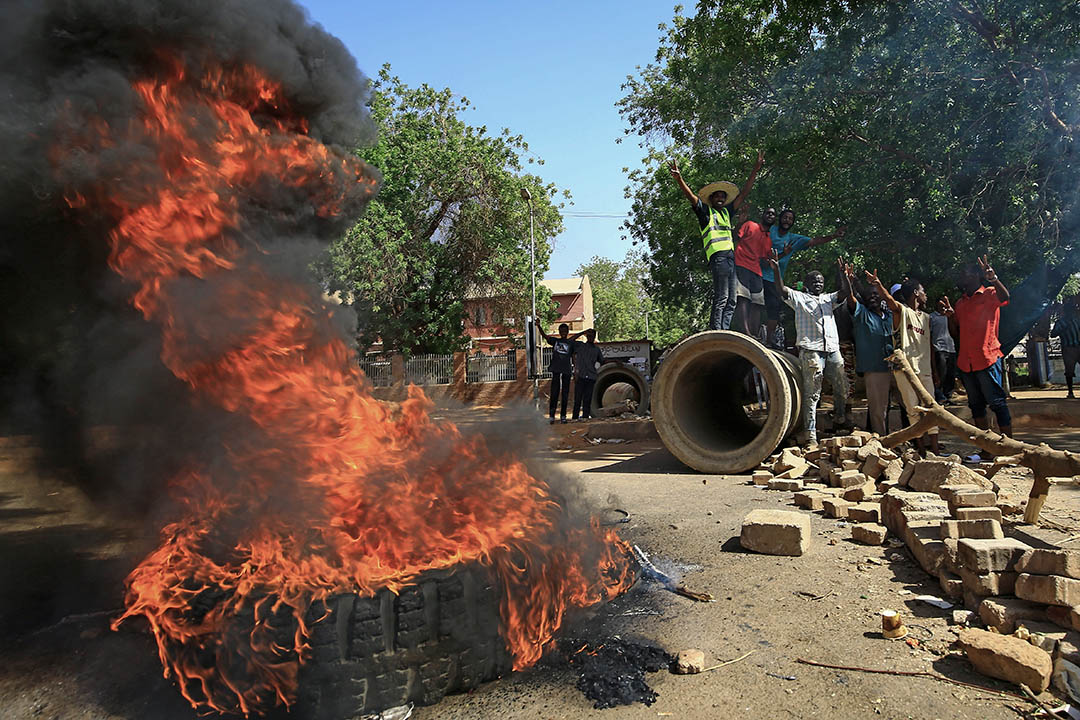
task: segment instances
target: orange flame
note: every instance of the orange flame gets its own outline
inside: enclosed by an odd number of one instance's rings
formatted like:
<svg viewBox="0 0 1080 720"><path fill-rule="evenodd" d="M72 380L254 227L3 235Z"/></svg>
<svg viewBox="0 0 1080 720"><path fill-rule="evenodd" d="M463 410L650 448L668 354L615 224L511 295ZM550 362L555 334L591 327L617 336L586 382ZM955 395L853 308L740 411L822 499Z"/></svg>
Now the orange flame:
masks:
<svg viewBox="0 0 1080 720"><path fill-rule="evenodd" d="M492 565L503 587L502 633L519 669L536 662L571 608L595 604L623 591L634 579L625 542L596 524L571 529L557 494L516 459L490 453L481 437L463 437L454 426L429 418L430 403L416 387L397 410L377 401L311 289L262 268L245 217L255 189L269 184L290 194L289 206L328 219L374 194L377 185L361 160L336 153L307 134L306 122L295 119L280 86L251 68L221 69L194 78L175 62L169 71L132 85L142 104L140 119L125 128L89 119L55 153L73 145L100 150L131 140L155 148L155 163L97 187L68 193L71 208L98 207L112 217L110 266L135 286L133 304L162 331L162 361L202 399L251 420L261 439L223 438L230 468L243 468L238 478L217 467L194 468L173 481L172 491L185 507L181 518L163 529L163 542L127 578L126 611L116 624L138 615L149 621L164 669L195 708L247 713L293 701L309 632L304 616L312 605L344 591L371 595L380 588L399 589L426 571L475 561ZM187 277L214 286L212 312L186 317L174 285ZM294 618L295 634L287 648L280 645L281 617Z"/></svg>

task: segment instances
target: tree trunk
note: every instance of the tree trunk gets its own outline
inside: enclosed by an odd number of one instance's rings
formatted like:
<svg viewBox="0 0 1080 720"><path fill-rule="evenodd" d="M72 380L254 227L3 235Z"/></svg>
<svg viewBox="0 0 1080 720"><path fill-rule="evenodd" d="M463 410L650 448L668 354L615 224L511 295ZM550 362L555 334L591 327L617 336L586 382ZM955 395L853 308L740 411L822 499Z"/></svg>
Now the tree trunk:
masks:
<svg viewBox="0 0 1080 720"><path fill-rule="evenodd" d="M883 446L891 448L923 435L932 427L937 427L959 437L996 456L995 470L1012 463L1031 468L1034 474L1034 481L1024 515L1024 522L1036 524L1048 494L1051 477L1069 477L1080 475L1080 454L1057 450L1044 443L1037 446L1021 442L989 430L981 430L957 417L938 404L922 385L903 352L897 351L891 357L897 379L904 378L912 385L919 399L918 410L921 414L912 425L890 434L881 440Z"/></svg>

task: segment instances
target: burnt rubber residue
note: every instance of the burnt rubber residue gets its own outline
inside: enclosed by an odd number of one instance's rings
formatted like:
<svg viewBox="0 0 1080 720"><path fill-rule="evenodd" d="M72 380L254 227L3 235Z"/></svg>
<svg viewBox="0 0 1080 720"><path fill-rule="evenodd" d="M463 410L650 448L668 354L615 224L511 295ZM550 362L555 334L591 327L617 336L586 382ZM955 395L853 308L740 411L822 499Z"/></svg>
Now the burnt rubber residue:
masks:
<svg viewBox="0 0 1080 720"><path fill-rule="evenodd" d="M674 658L661 648L625 641L616 637L602 641L590 641L567 639L560 642L560 650L578 676L576 685L589 699L594 701L594 708L603 709L640 702L646 705L652 705L658 696L647 683L645 679L646 672L656 672L671 665Z"/></svg>

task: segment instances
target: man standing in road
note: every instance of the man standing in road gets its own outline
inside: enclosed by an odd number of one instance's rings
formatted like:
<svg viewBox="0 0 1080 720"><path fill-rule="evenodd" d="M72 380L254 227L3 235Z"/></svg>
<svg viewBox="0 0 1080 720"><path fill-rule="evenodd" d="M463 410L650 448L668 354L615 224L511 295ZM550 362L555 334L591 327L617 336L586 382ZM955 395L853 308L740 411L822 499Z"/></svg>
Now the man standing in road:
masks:
<svg viewBox="0 0 1080 720"><path fill-rule="evenodd" d="M1073 384L1075 367L1080 361L1080 292L1063 303L1062 310L1054 326L1051 336L1060 338L1065 377L1068 393L1066 398L1075 399Z"/></svg>
<svg viewBox="0 0 1080 720"><path fill-rule="evenodd" d="M949 331L948 318L941 311L945 303L939 299L937 310L930 314L930 323L932 354L932 369L934 377L934 390L935 400L940 404L944 405L951 402L956 378L956 349L954 340Z"/></svg>
<svg viewBox="0 0 1080 720"><path fill-rule="evenodd" d="M934 392L931 364L930 316L925 311L927 295L919 280L905 279L895 296L884 288L875 271L866 273L866 279L884 299L893 316L893 325L896 347L903 352L917 375L919 381L932 397ZM897 380L898 391L911 423L915 423L922 414L918 409L920 403L915 389L905 376L899 376ZM927 431L930 449L934 454L941 454L938 439L939 432L936 426ZM925 453L926 444L921 436L918 442L921 455Z"/></svg>
<svg viewBox="0 0 1080 720"><path fill-rule="evenodd" d="M827 376L833 388L834 402L833 425L837 429L849 427L846 417L846 393L847 385L833 311L845 298L838 292L824 294L824 275L813 270L804 277L805 293L784 287L777 254L774 250L768 259L775 281L777 295L795 310L796 342L798 348L803 390L803 422L808 444L817 444L816 414L821 394L823 377Z"/></svg>
<svg viewBox="0 0 1080 720"><path fill-rule="evenodd" d="M820 245L835 239L844 237L846 226L840 226L833 234L812 238L790 232L795 220L795 212L790 209L784 209L779 216L778 223L770 228L771 249L777 254L779 271L782 276L794 253ZM765 299L767 334L767 344L776 348L775 332L780 319L780 312L783 300L776 293L776 285L774 281L774 270L768 266L763 272Z"/></svg>
<svg viewBox="0 0 1080 720"><path fill-rule="evenodd" d="M864 376L869 418L872 431L882 436L886 435L889 398L893 375L886 359L893 353L893 323L892 314L876 289L872 287L863 295L863 302L857 302L854 290L854 272L852 266L840 262L847 285L847 306L852 315L856 371Z"/></svg>
<svg viewBox="0 0 1080 720"><path fill-rule="evenodd" d="M591 418L591 405L593 389L597 376L598 367L606 362L601 349L595 342L596 334L595 329L590 328L585 331L586 342L577 341L573 343L573 362L576 381L574 395L573 419L577 420L580 416L586 419Z"/></svg>
<svg viewBox="0 0 1080 720"><path fill-rule="evenodd" d="M1004 362L998 335L1000 308L1008 303L1010 295L984 256L974 264L969 264L962 268L958 285L963 294L957 301L954 309L945 297L942 312L949 317L950 330L957 342L957 364L968 398L974 425L983 430L989 429L987 406L995 413L1001 434L1012 437L1011 417L1003 384ZM968 462L976 463L993 459L987 455L976 454L967 458Z"/></svg>
<svg viewBox="0 0 1080 720"><path fill-rule="evenodd" d="M554 424L556 410L561 399L561 422L566 423L567 405L571 383L572 363L571 359L573 351L574 339L582 334L581 332L569 336L569 324L563 323L558 327L559 336L550 335L540 330L541 334L553 348L549 367L552 376L549 394L549 423Z"/></svg>
<svg viewBox="0 0 1080 720"><path fill-rule="evenodd" d="M672 161L669 168L672 176L691 205L699 221L703 246L713 279L713 295L709 330L729 329L736 305L736 276L732 233L733 219L732 213L738 211L747 198L764 161L764 153L759 150L758 159L741 193L733 183L725 181L713 182L706 185L696 195L687 185L676 162Z"/></svg>

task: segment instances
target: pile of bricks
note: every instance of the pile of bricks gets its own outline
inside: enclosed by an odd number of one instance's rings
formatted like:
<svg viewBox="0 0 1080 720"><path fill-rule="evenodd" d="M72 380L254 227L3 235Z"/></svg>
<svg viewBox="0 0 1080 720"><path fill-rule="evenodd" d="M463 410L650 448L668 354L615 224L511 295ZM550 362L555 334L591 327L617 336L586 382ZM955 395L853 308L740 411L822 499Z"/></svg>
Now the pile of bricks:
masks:
<svg viewBox="0 0 1080 720"><path fill-rule="evenodd" d="M752 483L776 490L793 491L796 506L850 522L852 540L869 545L882 545L890 534L900 539L923 569L938 580L944 595L963 605L991 631L1009 640L986 639L976 631L966 632L962 646L976 665L1001 671L996 648L1021 640L1036 649L1025 671L1035 667L1046 682L1034 683L1045 688L1051 664L1056 674L1063 663L1080 664L1080 551L1037 548L1003 534L1002 516L1021 512L1019 505L1000 495L985 470L965 467L958 457L921 459L913 450L901 454L883 447L876 436L858 430L848 436L828 438L819 447L805 451L790 447L768 459L752 476Z"/></svg>

